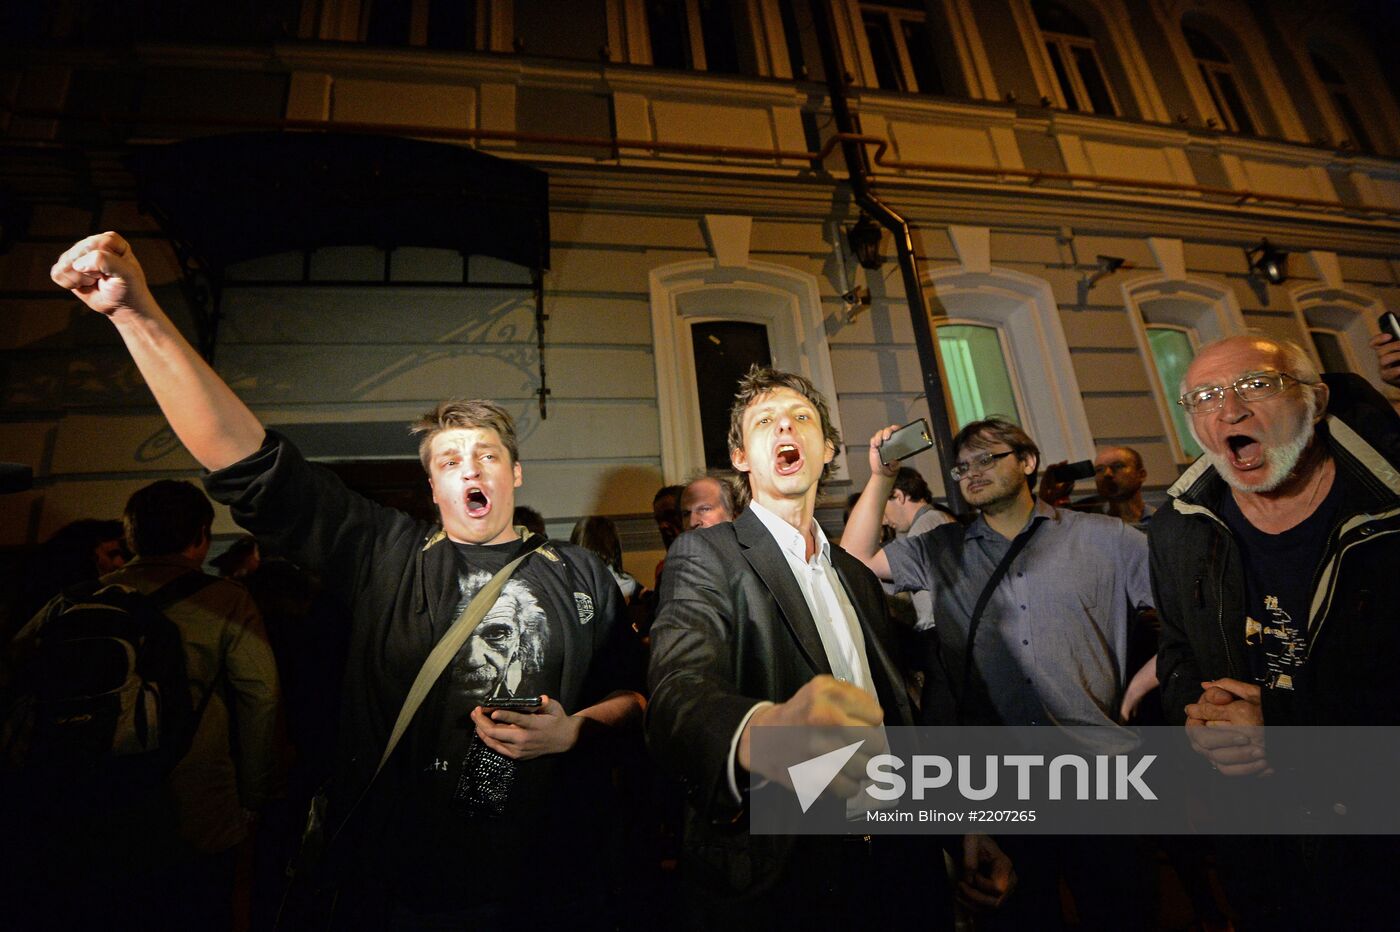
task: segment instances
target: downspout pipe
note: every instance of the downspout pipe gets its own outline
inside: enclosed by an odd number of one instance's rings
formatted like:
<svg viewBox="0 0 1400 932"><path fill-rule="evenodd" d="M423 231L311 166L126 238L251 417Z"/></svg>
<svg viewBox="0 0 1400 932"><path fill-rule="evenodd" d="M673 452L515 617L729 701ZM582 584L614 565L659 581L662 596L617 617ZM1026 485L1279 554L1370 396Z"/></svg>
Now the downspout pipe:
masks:
<svg viewBox="0 0 1400 932"><path fill-rule="evenodd" d="M941 469L949 507L958 514L966 510L958 484L949 480L948 469L954 464L953 435L930 320L909 223L873 192L870 177L870 166L865 144L843 140L841 147L855 202L893 236L919 357L935 446ZM856 118L850 111L845 70L840 63L832 20L831 0L810 0L835 125L838 133L857 135L859 131Z"/></svg>

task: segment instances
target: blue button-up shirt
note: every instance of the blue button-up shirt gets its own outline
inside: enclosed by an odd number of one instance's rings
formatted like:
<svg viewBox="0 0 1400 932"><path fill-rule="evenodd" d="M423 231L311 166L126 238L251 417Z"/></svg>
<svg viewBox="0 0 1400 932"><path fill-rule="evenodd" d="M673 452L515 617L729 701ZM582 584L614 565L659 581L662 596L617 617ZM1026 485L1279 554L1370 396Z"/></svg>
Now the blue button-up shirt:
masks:
<svg viewBox="0 0 1400 932"><path fill-rule="evenodd" d="M983 613L973 648L973 672L986 686L992 709L967 707L971 721L987 718L1002 724L1114 725L1125 686L1135 671L1126 669L1129 624L1137 607L1152 607L1146 536L1115 518L1057 509L1038 500L1028 522L1043 522L1001 581ZM944 662L955 690L960 688L969 620L982 589L1012 544L979 518L967 530L948 525L885 546L894 585L901 590L929 589Z"/></svg>

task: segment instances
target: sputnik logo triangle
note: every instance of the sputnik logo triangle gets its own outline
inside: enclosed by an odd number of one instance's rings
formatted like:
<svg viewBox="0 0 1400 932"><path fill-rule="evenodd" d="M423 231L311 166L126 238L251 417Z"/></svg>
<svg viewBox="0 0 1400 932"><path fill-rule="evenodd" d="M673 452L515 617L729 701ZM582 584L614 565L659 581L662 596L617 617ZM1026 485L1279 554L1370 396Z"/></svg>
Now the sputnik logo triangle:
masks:
<svg viewBox="0 0 1400 932"><path fill-rule="evenodd" d="M788 773L804 814L865 742L861 740L788 767Z"/></svg>

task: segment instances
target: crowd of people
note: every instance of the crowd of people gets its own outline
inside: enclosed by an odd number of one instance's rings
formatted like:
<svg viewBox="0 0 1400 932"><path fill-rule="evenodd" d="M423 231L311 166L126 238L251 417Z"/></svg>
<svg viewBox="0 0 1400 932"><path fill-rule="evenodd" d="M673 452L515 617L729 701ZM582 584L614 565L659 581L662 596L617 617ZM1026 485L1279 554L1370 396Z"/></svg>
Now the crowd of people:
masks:
<svg viewBox="0 0 1400 932"><path fill-rule="evenodd" d="M869 438L869 476L834 543L816 519L818 495L840 445L825 399L804 376L756 367L737 384L728 438L733 468L658 490L652 508L666 551L651 590L624 570L618 528L602 515L579 520L568 543L547 538L544 518L514 502L526 476L510 414L490 401L444 401L411 426L440 520L420 521L355 494L255 416L183 338L153 298L130 244L110 232L80 241L55 264L52 278L114 324L178 438L205 470L204 487L165 479L134 493L120 522L79 522L41 548L5 640L1 818L14 860L2 877L7 928L521 928L918 928L1271 929L1366 926L1393 915L1400 847L1383 838L1266 836L1173 841L1125 836L760 835L747 830L752 784L791 782L753 750L754 729L776 725L1090 726L1110 746L1135 722L1184 726L1196 751L1236 793L1276 774L1266 747L1219 726L1397 724L1400 698L1389 662L1400 655L1400 415L1360 377L1323 374L1295 343L1261 336L1234 336L1201 348L1185 374L1180 399L1204 454L1152 506L1140 452L1109 445L1093 460L1096 494L1076 501L1066 464L1042 464L1037 442L1016 422L993 417L962 425L948 476L972 512L949 513L916 470L879 454L894 424ZM204 571L213 523L212 496L247 532ZM1400 340L1373 341L1384 379L1400 386ZM1186 897L1172 918L1162 891L1168 873ZM866 761L858 753L832 783L839 791Z"/></svg>

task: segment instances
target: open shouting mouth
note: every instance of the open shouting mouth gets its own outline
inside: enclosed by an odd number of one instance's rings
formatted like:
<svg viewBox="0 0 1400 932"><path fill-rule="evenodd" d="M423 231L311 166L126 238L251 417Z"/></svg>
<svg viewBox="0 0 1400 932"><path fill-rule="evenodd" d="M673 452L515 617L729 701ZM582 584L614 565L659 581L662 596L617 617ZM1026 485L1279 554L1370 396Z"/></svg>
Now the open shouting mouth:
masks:
<svg viewBox="0 0 1400 932"><path fill-rule="evenodd" d="M467 515L474 518L484 517L491 509L490 499L480 487L474 487L467 490L465 500Z"/></svg>
<svg viewBox="0 0 1400 932"><path fill-rule="evenodd" d="M794 475L802 469L803 463L803 456L799 446L789 442L783 442L776 445L774 453L774 468L777 475L784 476Z"/></svg>
<svg viewBox="0 0 1400 932"><path fill-rule="evenodd" d="M1242 434L1231 434L1226 439L1229 452L1228 461L1233 468L1240 470L1248 470L1256 468L1263 464L1264 458L1264 449L1262 444L1255 438Z"/></svg>

